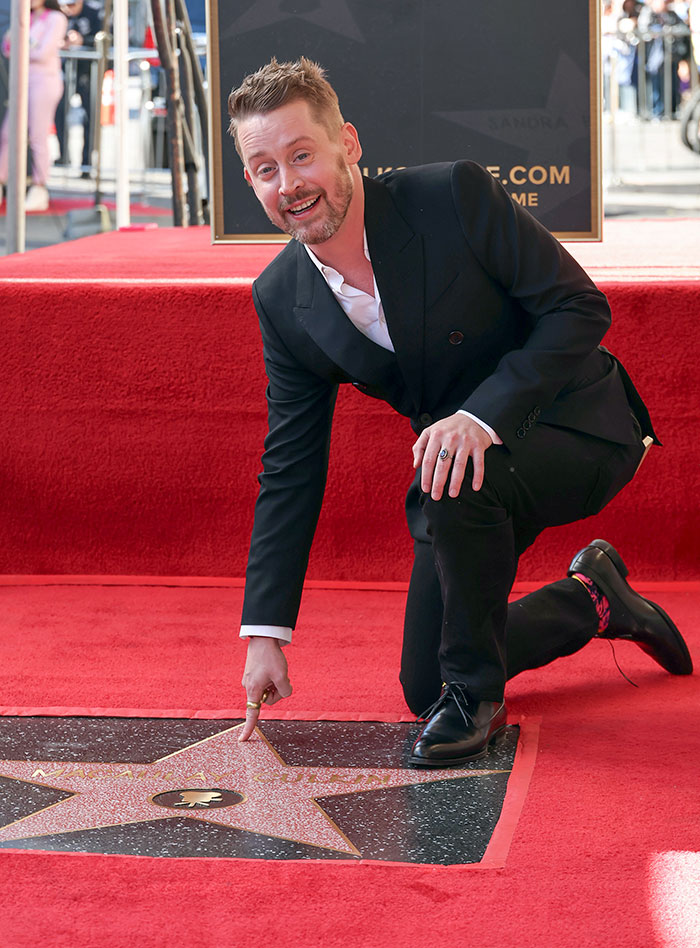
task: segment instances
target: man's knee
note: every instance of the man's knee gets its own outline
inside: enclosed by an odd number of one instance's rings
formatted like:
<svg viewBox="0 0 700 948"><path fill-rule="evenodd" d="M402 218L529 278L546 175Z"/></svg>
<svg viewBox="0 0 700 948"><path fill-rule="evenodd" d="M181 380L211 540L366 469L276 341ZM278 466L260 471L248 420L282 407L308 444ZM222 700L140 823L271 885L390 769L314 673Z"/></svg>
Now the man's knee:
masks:
<svg viewBox="0 0 700 948"><path fill-rule="evenodd" d="M423 512L428 524L428 533L432 536L435 530L444 524L456 524L480 526L491 526L504 523L509 519L509 514L493 484L486 477L481 488L477 492L471 487L471 480L465 480L459 495L454 499L444 492L442 498L435 500L428 494L424 494L421 499Z"/></svg>

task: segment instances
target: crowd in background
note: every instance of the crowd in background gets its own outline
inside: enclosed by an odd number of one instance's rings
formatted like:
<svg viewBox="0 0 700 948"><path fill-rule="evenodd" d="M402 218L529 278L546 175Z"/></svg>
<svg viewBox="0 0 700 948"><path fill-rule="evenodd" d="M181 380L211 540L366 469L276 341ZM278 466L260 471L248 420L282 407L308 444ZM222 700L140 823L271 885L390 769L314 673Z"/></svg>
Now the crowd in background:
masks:
<svg viewBox="0 0 700 948"><path fill-rule="evenodd" d="M43 211L50 205L47 184L50 167L49 136L55 122L61 153L58 162L65 163L65 129L64 64L61 60L60 51L75 48L94 48L95 38L102 26L102 10L99 0L30 0L28 96L28 137L31 159L31 183L25 199L25 209L29 211ZM83 169L91 164L90 146L91 89L89 60L77 60L76 92L80 100L83 117ZM7 182L9 159L9 112L6 112L0 133L0 205L3 200ZM12 55L9 30L2 39L2 53L6 58Z"/></svg>
<svg viewBox="0 0 700 948"><path fill-rule="evenodd" d="M670 0L614 0L610 2L603 0L602 33L602 49L604 84L604 109L629 115L636 114L647 119L675 118L684 99L698 86L698 70L700 66L700 0L683 0L677 3Z"/></svg>

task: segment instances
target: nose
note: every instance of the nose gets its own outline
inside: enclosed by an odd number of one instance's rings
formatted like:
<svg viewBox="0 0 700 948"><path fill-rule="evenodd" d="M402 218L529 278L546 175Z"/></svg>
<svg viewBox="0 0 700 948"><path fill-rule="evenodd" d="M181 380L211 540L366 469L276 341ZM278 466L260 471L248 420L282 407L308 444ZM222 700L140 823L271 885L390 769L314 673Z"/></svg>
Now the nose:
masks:
<svg viewBox="0 0 700 948"><path fill-rule="evenodd" d="M296 168L290 167L283 167L280 169L279 188L280 195L285 196L292 194L296 190L301 187L303 183Z"/></svg>

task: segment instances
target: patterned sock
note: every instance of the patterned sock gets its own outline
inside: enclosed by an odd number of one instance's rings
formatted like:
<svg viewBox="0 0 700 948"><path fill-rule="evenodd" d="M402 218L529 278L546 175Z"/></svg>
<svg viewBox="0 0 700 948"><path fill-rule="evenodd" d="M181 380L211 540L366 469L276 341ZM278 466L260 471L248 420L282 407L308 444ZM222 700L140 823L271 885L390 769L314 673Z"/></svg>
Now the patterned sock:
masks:
<svg viewBox="0 0 700 948"><path fill-rule="evenodd" d="M598 588L592 580L583 574L574 572L571 576L583 584L589 594L596 610L599 622L598 630L598 634L602 634L608 627L610 616L610 609L608 600Z"/></svg>

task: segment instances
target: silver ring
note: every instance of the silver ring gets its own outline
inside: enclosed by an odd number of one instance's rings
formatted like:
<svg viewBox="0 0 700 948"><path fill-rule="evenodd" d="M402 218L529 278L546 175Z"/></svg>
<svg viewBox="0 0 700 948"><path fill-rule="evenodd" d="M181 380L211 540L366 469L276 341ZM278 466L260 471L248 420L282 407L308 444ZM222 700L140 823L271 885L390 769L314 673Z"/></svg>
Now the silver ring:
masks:
<svg viewBox="0 0 700 948"><path fill-rule="evenodd" d="M443 447L440 452L438 456L440 460L453 460L454 456L449 454L446 448Z"/></svg>

